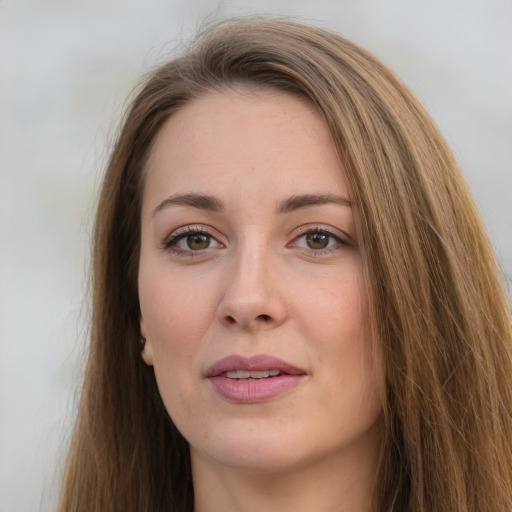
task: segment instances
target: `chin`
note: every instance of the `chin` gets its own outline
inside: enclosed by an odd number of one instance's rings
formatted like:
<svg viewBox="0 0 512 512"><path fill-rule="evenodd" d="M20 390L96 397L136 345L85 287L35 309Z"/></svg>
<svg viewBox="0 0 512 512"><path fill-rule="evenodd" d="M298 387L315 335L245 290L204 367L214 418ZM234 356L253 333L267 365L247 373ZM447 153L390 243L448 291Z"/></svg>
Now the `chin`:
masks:
<svg viewBox="0 0 512 512"><path fill-rule="evenodd" d="M304 459L290 448L283 450L282 448L271 446L267 443L260 443L256 445L245 443L237 443L230 446L224 446L222 450L215 450L205 454L208 457L225 466L243 471L269 474L285 473L305 464Z"/></svg>
<svg viewBox="0 0 512 512"><path fill-rule="evenodd" d="M315 428L305 429L303 424L295 422L288 420L267 422L261 419L239 419L226 423L218 422L215 428L211 428L207 431L197 432L189 438L192 456L231 468L270 475L300 470L324 462L329 465L336 460L341 459L357 465L357 460L375 452L378 448L379 430L379 422L375 419L359 430L345 429L332 425L323 425L324 429Z"/></svg>
<svg viewBox="0 0 512 512"><path fill-rule="evenodd" d="M244 422L235 429L230 429L214 432L209 431L207 440L202 442L191 439L191 453L200 453L201 458L206 458L229 467L255 472L276 473L286 472L306 464L319 456L319 451L329 453L333 448L316 446L314 436L306 436L291 429L289 424L281 429L277 426L262 425L257 423L249 425ZM307 437L310 442L305 443Z"/></svg>

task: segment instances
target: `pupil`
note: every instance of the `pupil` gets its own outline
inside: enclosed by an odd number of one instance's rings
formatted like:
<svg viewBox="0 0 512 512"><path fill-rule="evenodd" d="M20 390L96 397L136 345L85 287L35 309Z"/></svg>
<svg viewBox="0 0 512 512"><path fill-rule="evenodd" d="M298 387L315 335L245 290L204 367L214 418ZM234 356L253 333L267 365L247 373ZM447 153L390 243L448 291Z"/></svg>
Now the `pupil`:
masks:
<svg viewBox="0 0 512 512"><path fill-rule="evenodd" d="M307 235L307 243L310 248L317 249L322 249L327 247L329 239L329 235L322 233L312 233Z"/></svg>
<svg viewBox="0 0 512 512"><path fill-rule="evenodd" d="M190 249L199 250L208 248L209 244L209 238L207 235L197 234L195 235L191 235L187 237L187 243Z"/></svg>

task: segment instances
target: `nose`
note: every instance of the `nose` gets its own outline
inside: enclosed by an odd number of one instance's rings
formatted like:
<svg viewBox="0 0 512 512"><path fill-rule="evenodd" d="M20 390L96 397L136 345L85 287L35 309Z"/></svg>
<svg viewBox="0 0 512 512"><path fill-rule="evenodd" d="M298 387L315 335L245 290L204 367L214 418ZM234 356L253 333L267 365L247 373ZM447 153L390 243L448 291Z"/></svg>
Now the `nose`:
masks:
<svg viewBox="0 0 512 512"><path fill-rule="evenodd" d="M269 255L266 250L258 251L252 250L233 257L224 276L223 291L217 310L218 317L222 324L230 328L238 328L249 331L279 327L286 319L287 311L286 291L276 256Z"/></svg>

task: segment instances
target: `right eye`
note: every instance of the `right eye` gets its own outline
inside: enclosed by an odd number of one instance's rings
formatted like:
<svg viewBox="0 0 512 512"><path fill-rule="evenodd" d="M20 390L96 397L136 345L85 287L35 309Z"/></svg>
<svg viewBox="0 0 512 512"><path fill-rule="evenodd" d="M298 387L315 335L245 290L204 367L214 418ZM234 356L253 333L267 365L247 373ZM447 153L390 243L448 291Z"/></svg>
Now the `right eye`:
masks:
<svg viewBox="0 0 512 512"><path fill-rule="evenodd" d="M176 233L171 235L165 243L165 248L176 254L182 254L187 253L191 254L194 252L203 251L212 248L222 247L222 244L217 241L213 236L201 229L192 228L188 228L184 230L180 230Z"/></svg>

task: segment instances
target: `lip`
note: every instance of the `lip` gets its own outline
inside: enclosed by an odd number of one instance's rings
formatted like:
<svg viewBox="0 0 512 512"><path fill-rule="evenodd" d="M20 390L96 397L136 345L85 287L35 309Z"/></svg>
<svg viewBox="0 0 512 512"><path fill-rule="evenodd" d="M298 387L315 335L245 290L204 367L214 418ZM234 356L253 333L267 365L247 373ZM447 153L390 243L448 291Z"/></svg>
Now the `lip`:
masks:
<svg viewBox="0 0 512 512"><path fill-rule="evenodd" d="M248 357L237 355L229 356L218 361L208 368L206 372L206 377L216 377L226 372L236 370L257 371L274 369L290 375L306 375L306 371L291 364L277 357L265 354L261 354Z"/></svg>
<svg viewBox="0 0 512 512"><path fill-rule="evenodd" d="M297 386L307 375L306 371L279 358L264 354L249 357L234 355L221 359L208 368L205 375L206 379L210 382L215 392L228 401L239 403L255 403L269 400ZM282 375L262 379L249 381L232 379L225 376L225 373L233 370L257 371L270 370L279 370Z"/></svg>

